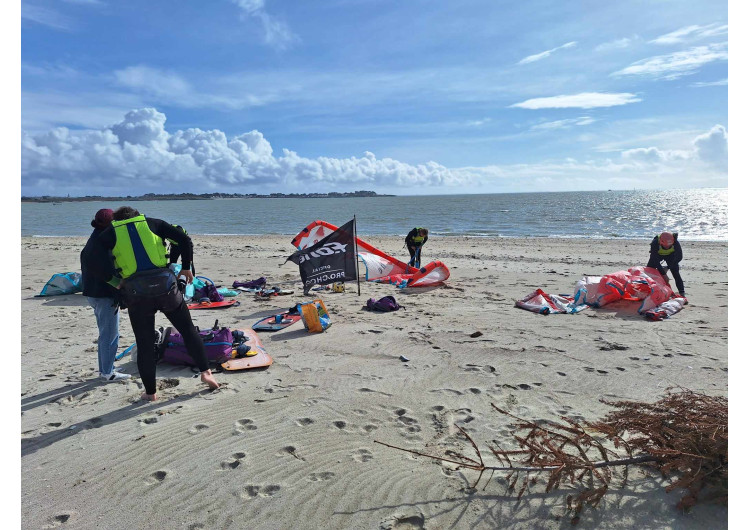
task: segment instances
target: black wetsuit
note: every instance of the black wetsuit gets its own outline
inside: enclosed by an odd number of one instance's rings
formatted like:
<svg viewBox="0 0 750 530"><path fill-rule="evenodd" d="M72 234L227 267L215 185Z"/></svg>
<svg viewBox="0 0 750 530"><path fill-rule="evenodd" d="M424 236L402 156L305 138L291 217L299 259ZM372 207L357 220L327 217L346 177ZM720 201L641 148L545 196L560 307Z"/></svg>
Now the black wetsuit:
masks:
<svg viewBox="0 0 750 530"><path fill-rule="evenodd" d="M138 350L137 363L139 372L147 394L156 394L156 363L154 343L155 335L155 313L161 310L174 327L184 338L187 351L201 372L209 369L203 343L192 321L187 305L183 300L176 309L165 310L158 299L142 298L128 305L128 314L135 337ZM183 270L190 270L193 251L192 241L183 230L161 220L152 218L146 218L149 229L161 238L174 240L179 246ZM116 238L114 229L110 227L101 233L92 249L97 263L95 274L106 281L113 277L116 271L110 252L115 246Z"/></svg>
<svg viewBox="0 0 750 530"><path fill-rule="evenodd" d="M663 276L666 272L661 264L662 261L665 261L668 269L672 272L678 292L684 296L684 284L679 271L679 263L683 257L680 243L677 240L677 234L674 234L675 239L674 244L674 252L668 255L660 255L658 252L660 247L659 236L654 237L651 243L650 250L650 255L647 267L651 267L657 269Z"/></svg>
<svg viewBox="0 0 750 530"><path fill-rule="evenodd" d="M413 239L419 237L420 228L414 228L405 236L405 242L410 254L410 264L419 261L415 259L415 255L418 250L421 254L421 247L428 241L428 235L424 236L423 240L420 242L418 242Z"/></svg>

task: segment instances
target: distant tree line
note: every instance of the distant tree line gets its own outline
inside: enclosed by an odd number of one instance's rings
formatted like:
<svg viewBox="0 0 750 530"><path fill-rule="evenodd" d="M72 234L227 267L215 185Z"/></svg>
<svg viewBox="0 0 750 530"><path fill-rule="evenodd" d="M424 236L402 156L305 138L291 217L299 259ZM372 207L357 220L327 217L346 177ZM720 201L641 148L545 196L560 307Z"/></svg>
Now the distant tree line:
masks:
<svg viewBox="0 0 750 530"><path fill-rule="evenodd" d="M345 192L311 193L278 193L266 194L218 193L209 193L197 194L191 193L169 194L161 194L149 193L138 196L101 196L89 195L81 197L63 197L46 195L38 196L21 196L21 202L36 202L40 203L55 202L115 201L175 200L206 200L226 198L332 198L355 197L381 197L394 195L380 195L373 191L361 190L363 191Z"/></svg>

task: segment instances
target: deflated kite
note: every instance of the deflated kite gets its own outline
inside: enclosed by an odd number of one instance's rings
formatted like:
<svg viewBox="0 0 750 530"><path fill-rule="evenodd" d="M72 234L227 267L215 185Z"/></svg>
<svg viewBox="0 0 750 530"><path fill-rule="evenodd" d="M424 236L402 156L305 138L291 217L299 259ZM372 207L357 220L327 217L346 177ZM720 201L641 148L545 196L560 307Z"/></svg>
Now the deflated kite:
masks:
<svg viewBox="0 0 750 530"><path fill-rule="evenodd" d="M521 300L516 301L516 306L527 310L544 314L561 313L576 313L588 307L601 307L619 300L628 300L640 302L638 313L652 320L663 320L680 311L687 302L687 298L675 294L659 272L653 268L639 266L601 276L586 276L577 282L574 296L560 295L550 295L538 289Z"/></svg>

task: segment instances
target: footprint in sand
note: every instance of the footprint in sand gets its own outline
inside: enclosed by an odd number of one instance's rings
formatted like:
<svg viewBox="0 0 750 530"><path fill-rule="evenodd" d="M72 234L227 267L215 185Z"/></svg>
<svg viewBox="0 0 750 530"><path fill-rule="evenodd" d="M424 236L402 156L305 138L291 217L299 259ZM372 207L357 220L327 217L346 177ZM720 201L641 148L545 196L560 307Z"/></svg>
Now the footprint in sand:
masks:
<svg viewBox="0 0 750 530"><path fill-rule="evenodd" d="M259 486L255 485L247 485L243 487L242 497L246 499L251 499L259 497L269 497L274 495L280 491L281 487L279 485L275 485L270 485Z"/></svg>
<svg viewBox="0 0 750 530"><path fill-rule="evenodd" d="M180 384L179 380L175 378L165 378L157 380L157 390L164 390L176 387Z"/></svg>
<svg viewBox="0 0 750 530"><path fill-rule="evenodd" d="M233 433L238 435L248 431L255 430L258 428L254 423L253 419L241 419L236 421L234 425L234 429Z"/></svg>
<svg viewBox="0 0 750 530"><path fill-rule="evenodd" d="M232 455L232 459L228 460L222 461L220 465L222 469L233 469L237 468L240 464L242 459L245 458L246 454L242 452L237 452Z"/></svg>
<svg viewBox="0 0 750 530"><path fill-rule="evenodd" d="M73 514L66 513L62 513L64 514L59 514L53 517L50 523L42 527L45 530L59 527L68 522Z"/></svg>
<svg viewBox="0 0 750 530"><path fill-rule="evenodd" d="M149 475L146 479L147 484L153 485L161 483L165 479L167 475L167 471L159 470Z"/></svg>
<svg viewBox="0 0 750 530"><path fill-rule="evenodd" d="M209 426L204 424L196 424L187 431L192 435L198 434L200 432L209 429Z"/></svg>
<svg viewBox="0 0 750 530"><path fill-rule="evenodd" d="M304 417L306 418L301 418L295 421L296 424L301 427L308 426L314 423L314 420L310 418Z"/></svg>
<svg viewBox="0 0 750 530"><path fill-rule="evenodd" d="M370 423L360 427L360 431L364 434L368 434L373 431L378 429L379 427L380 426L374 423ZM377 420L373 420L373 422L377 422Z"/></svg>
<svg viewBox="0 0 750 530"><path fill-rule="evenodd" d="M288 455L305 462L305 458L298 455L294 446L285 446L278 452L276 456L286 456Z"/></svg>
<svg viewBox="0 0 750 530"><path fill-rule="evenodd" d="M352 452L351 457L356 461L362 463L366 462L373 459L373 455L368 449L364 448L360 448Z"/></svg>
<svg viewBox="0 0 750 530"><path fill-rule="evenodd" d="M322 481L326 481L331 479L336 475L332 472L323 472L319 473L313 473L308 476L308 480L312 482Z"/></svg>

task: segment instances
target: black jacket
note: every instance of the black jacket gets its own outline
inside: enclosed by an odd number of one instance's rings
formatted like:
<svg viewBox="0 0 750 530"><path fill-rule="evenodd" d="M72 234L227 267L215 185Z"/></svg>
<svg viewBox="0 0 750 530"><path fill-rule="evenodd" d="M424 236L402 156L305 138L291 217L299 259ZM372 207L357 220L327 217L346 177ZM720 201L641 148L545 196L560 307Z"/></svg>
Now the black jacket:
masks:
<svg viewBox="0 0 750 530"><path fill-rule="evenodd" d="M421 243L417 243L412 239L419 235L419 228L415 227L409 232L405 238L405 242L408 247L417 247L422 246L428 241L428 236L425 236Z"/></svg>
<svg viewBox="0 0 750 530"><path fill-rule="evenodd" d="M93 262L95 266L92 271L95 276L103 281L108 281L116 275L116 269L110 251L115 247L116 239L114 228L110 227L100 233L92 246ZM161 238L173 240L179 245L183 270L190 270L193 253L193 246L190 237L182 230L162 220L146 217L146 221L150 230Z"/></svg>
<svg viewBox="0 0 750 530"><path fill-rule="evenodd" d="M90 236L80 255L81 269L82 273L83 295L88 297L99 298L116 298L118 293L116 289L95 275L93 271L97 268L97 264L93 260L97 259L93 251L95 241L104 230L99 229L95 229Z"/></svg>
<svg viewBox="0 0 750 530"><path fill-rule="evenodd" d="M663 260L669 262L679 263L683 258L681 246L677 238L677 233L673 234L675 240L674 243L674 247L675 251L671 254L663 256L658 253L660 247L659 236L655 236L650 245L650 258L661 261Z"/></svg>

